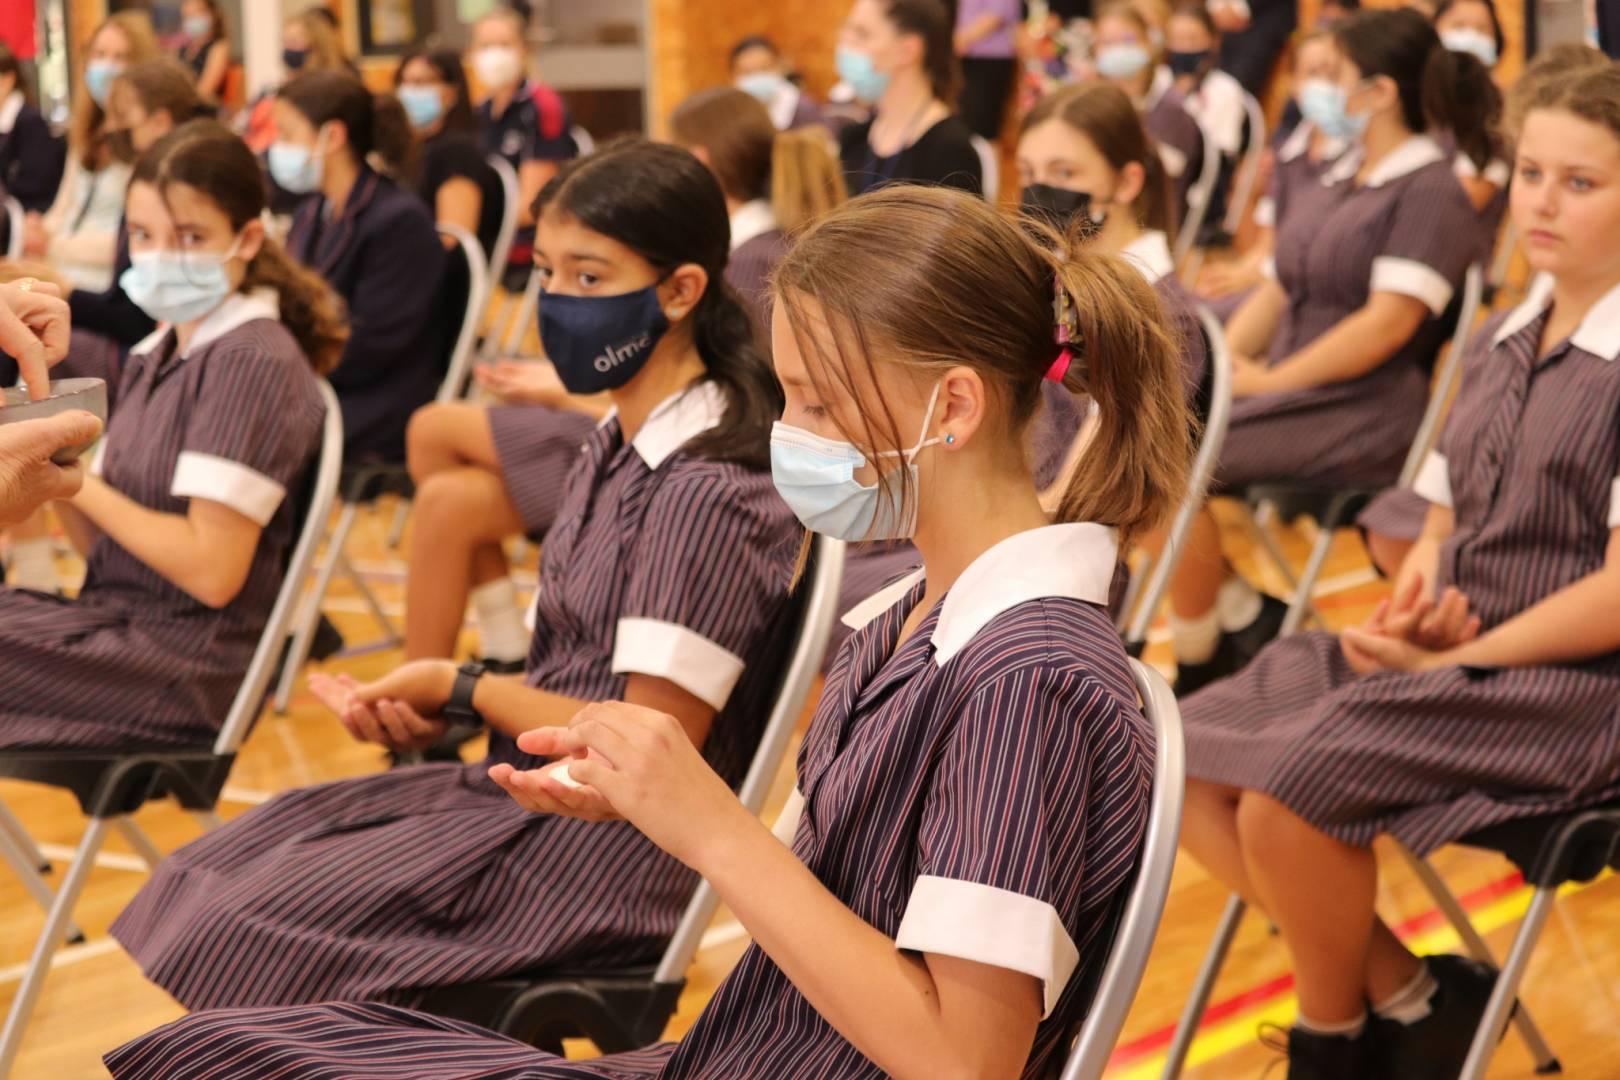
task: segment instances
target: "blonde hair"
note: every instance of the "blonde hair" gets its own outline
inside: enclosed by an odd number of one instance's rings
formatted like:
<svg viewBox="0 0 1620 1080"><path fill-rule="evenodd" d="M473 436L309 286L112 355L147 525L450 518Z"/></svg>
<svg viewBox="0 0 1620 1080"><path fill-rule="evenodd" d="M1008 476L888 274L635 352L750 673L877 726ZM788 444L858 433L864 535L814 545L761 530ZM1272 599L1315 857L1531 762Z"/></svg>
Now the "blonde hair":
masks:
<svg viewBox="0 0 1620 1080"><path fill-rule="evenodd" d="M298 74L328 70L351 70L340 36L328 19L312 10L306 10L285 20L285 25L297 24L303 31L309 43L307 56Z"/></svg>
<svg viewBox="0 0 1620 1080"><path fill-rule="evenodd" d="M1540 51L1526 66L1507 97L1503 118L1503 134L1510 143L1517 139L1529 109L1540 105L1539 98L1545 88L1574 76L1612 68L1614 63L1602 51L1584 43L1563 43Z"/></svg>
<svg viewBox="0 0 1620 1080"><path fill-rule="evenodd" d="M76 90L78 96L70 124L70 145L75 159L84 170L93 171L101 167L102 137L106 119L106 110L91 97L85 77L87 63L80 66ZM126 64L131 65L162 57L148 14L143 11L126 10L113 13L102 22L87 41L87 46L109 28L118 29L130 46Z"/></svg>

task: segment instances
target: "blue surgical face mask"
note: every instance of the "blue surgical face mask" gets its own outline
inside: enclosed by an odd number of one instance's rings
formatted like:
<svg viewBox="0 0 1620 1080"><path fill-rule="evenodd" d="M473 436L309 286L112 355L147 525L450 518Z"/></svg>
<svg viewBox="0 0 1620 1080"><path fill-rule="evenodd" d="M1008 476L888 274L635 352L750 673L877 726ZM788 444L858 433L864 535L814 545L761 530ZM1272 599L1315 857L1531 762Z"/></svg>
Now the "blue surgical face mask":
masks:
<svg viewBox="0 0 1620 1080"><path fill-rule="evenodd" d="M880 99L890 83L890 75L877 71L870 55L844 46L838 46L836 53L836 66L839 77L848 84L861 101L874 102Z"/></svg>
<svg viewBox="0 0 1620 1080"><path fill-rule="evenodd" d="M131 253L131 266L119 277L119 285L132 302L155 321L179 324L195 321L210 313L230 295L232 288L226 267L239 248L239 239L225 253L161 251Z"/></svg>
<svg viewBox="0 0 1620 1080"><path fill-rule="evenodd" d="M1490 35L1472 28L1460 28L1442 32L1439 36L1445 48L1449 51L1473 55L1487 68L1492 68L1498 63L1498 54L1495 39Z"/></svg>
<svg viewBox="0 0 1620 1080"><path fill-rule="evenodd" d="M608 296L578 296L544 293L539 301L539 332L544 349L565 389L572 394L589 394L621 388L639 373L670 326L659 301L656 284L632 292Z"/></svg>
<svg viewBox="0 0 1620 1080"><path fill-rule="evenodd" d="M316 149L278 140L270 146L267 156L268 171L277 185L287 192L295 194L309 194L319 189L323 176L323 157Z"/></svg>
<svg viewBox="0 0 1620 1080"><path fill-rule="evenodd" d="M86 88L93 101L99 106L105 108L112 82L124 69L124 64L118 61L102 59L88 61L84 74Z"/></svg>
<svg viewBox="0 0 1620 1080"><path fill-rule="evenodd" d="M1367 115L1354 115L1347 112L1348 91L1337 84L1325 79L1310 79L1304 81L1299 88L1298 101L1302 116L1331 138L1351 140L1361 137L1370 119Z"/></svg>
<svg viewBox="0 0 1620 1080"><path fill-rule="evenodd" d="M928 436L940 390L935 384L918 440L910 450L879 452L875 457L901 457L903 466L881 473L873 486L862 485L854 474L867 464L868 458L853 444L827 438L778 422L773 427L771 438L772 479L779 494L807 528L828 537L850 541L906 539L914 534L916 526L915 504L904 518L903 476L909 475L911 491L917 491L918 470L914 460L921 450L945 440Z"/></svg>
<svg viewBox="0 0 1620 1080"><path fill-rule="evenodd" d="M213 33L213 21L208 15L194 15L185 17L182 24L185 34L195 40L202 40Z"/></svg>
<svg viewBox="0 0 1620 1080"><path fill-rule="evenodd" d="M1100 47L1096 52L1095 61L1099 73L1109 79L1126 79L1137 75L1151 63L1151 54L1145 46L1138 44L1113 44Z"/></svg>
<svg viewBox="0 0 1620 1080"><path fill-rule="evenodd" d="M791 88L791 83L781 74L774 72L756 72L739 77L735 83L736 88L748 94L767 106L773 103L782 93Z"/></svg>
<svg viewBox="0 0 1620 1080"><path fill-rule="evenodd" d="M397 96L413 127L420 129L430 127L442 118L444 110L442 97L439 89L433 86L401 85L397 91Z"/></svg>

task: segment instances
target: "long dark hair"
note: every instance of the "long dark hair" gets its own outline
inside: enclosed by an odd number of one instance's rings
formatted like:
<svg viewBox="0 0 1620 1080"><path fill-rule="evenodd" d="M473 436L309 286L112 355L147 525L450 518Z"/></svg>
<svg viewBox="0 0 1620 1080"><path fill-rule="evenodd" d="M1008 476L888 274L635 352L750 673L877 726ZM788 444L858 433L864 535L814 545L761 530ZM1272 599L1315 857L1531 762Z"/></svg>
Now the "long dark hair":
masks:
<svg viewBox="0 0 1620 1080"><path fill-rule="evenodd" d="M688 452L713 460L735 462L756 469L769 468L769 432L782 410L783 394L765 357L759 352L752 318L723 276L729 257L730 228L724 195L712 173L690 153L674 146L631 137L608 144L591 155L568 163L542 189L533 205L536 219L555 208L589 228L632 249L662 274L687 263L702 267L710 280L690 318L695 346L711 380L726 392L727 406L721 424L687 443Z"/></svg>
<svg viewBox="0 0 1620 1080"><path fill-rule="evenodd" d="M414 60L421 59L433 68L441 80L453 90L455 100L444 116L442 131L475 131L478 125L470 102L470 92L460 54L454 50L415 48L403 54L393 77L396 90L401 86L406 67Z"/></svg>
<svg viewBox="0 0 1620 1080"><path fill-rule="evenodd" d="M1483 64L1477 58L1445 49L1431 23L1413 9L1371 9L1358 12L1335 26L1332 34L1340 51L1354 63L1364 77L1385 76L1396 82L1403 119L1409 130L1420 133L1434 126L1451 132L1459 148L1482 170L1497 149L1494 135L1502 114L1502 97Z"/></svg>
<svg viewBox="0 0 1620 1080"><path fill-rule="evenodd" d="M348 146L357 164L364 166L370 154L377 153L394 177L409 177L414 170L416 141L403 108L392 94L373 95L357 77L345 70L321 70L298 75L281 89L279 96L293 106L316 128L332 120L342 123L347 133Z"/></svg>
<svg viewBox="0 0 1620 1080"><path fill-rule="evenodd" d="M169 184L180 183L199 191L221 209L236 231L260 217L267 205L266 186L258 160L242 139L216 121L202 119L189 121L160 139L137 160L130 183L150 183L165 197ZM319 275L293 262L275 240L266 236L257 254L247 264L240 291L266 287L278 293L281 319L319 375L335 368L349 333L342 302Z"/></svg>
<svg viewBox="0 0 1620 1080"><path fill-rule="evenodd" d="M886 0L884 7L885 15L900 33L920 37L924 46L923 66L935 97L954 110L961 87L961 73L954 47L950 14L940 0Z"/></svg>

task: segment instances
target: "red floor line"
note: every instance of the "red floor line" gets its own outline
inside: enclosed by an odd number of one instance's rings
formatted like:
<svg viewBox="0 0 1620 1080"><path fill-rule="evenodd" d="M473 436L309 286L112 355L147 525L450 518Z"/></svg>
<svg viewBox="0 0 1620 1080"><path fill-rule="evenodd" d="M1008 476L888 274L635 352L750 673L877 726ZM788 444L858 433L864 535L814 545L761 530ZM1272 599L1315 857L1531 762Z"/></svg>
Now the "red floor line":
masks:
<svg viewBox="0 0 1620 1080"><path fill-rule="evenodd" d="M1258 1007L1291 991L1294 984L1293 975L1289 973L1258 984L1207 1007L1200 1024L1200 1030L1212 1027L1239 1013ZM1110 1062L1111 1067L1121 1067L1164 1049L1173 1039L1176 1025L1171 1023L1118 1047ZM1519 888L1523 883L1522 874L1516 870L1502 878L1473 890L1459 898L1464 909L1470 912L1486 906ZM1444 914L1437 909L1431 909L1406 920L1392 929L1402 938L1425 932L1444 921Z"/></svg>

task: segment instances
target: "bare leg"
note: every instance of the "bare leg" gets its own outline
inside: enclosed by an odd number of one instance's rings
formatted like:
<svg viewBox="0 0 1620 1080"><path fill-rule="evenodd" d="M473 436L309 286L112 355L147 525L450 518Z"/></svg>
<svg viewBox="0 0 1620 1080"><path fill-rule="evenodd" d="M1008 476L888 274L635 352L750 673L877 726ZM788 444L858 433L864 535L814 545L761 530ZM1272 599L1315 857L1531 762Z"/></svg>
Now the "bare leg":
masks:
<svg viewBox="0 0 1620 1080"><path fill-rule="evenodd" d="M471 586L493 580L507 571L500 545L503 539L522 531L522 523L498 475L482 468L463 467L430 475L418 488L407 581L406 659L453 656Z"/></svg>
<svg viewBox="0 0 1620 1080"><path fill-rule="evenodd" d="M1177 617L1192 619L1204 615L1214 607L1219 589L1229 572L1221 547L1219 526L1206 506L1194 515L1187 533L1185 547L1175 569L1170 588L1172 610Z"/></svg>
<svg viewBox="0 0 1620 1080"><path fill-rule="evenodd" d="M1376 863L1371 850L1349 846L1322 833L1275 799L1256 792L1245 792L1238 806L1238 829L1251 882L1280 930L1293 959L1300 1013L1325 1024L1352 1021L1365 1014L1365 987L1374 918Z"/></svg>
<svg viewBox="0 0 1620 1080"><path fill-rule="evenodd" d="M1181 846L1212 875L1253 905L1256 900L1242 852L1237 821L1238 808L1243 791L1237 788L1190 778L1186 782L1180 841Z"/></svg>
<svg viewBox="0 0 1620 1080"><path fill-rule="evenodd" d="M1375 917L1369 944L1365 982L1365 993L1368 1001L1375 1003L1384 1002L1411 983L1423 962L1403 944L1381 919Z"/></svg>
<svg viewBox="0 0 1620 1080"><path fill-rule="evenodd" d="M1384 575L1392 580L1396 577L1407 554L1415 544L1410 541L1388 536L1368 530L1365 534L1365 545L1375 565Z"/></svg>
<svg viewBox="0 0 1620 1080"><path fill-rule="evenodd" d="M439 472L470 465L480 466L496 472L499 467L487 409L481 406L462 403L426 405L412 416L407 433L407 455L410 474L417 485Z"/></svg>

